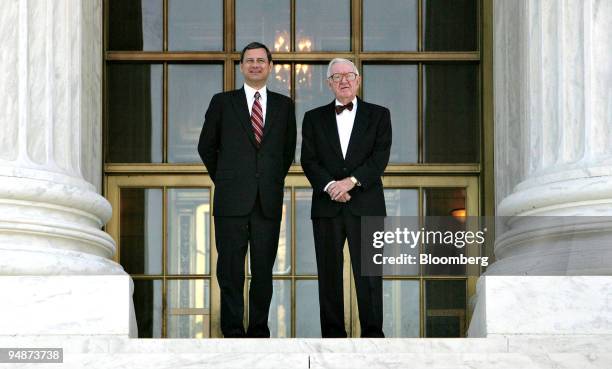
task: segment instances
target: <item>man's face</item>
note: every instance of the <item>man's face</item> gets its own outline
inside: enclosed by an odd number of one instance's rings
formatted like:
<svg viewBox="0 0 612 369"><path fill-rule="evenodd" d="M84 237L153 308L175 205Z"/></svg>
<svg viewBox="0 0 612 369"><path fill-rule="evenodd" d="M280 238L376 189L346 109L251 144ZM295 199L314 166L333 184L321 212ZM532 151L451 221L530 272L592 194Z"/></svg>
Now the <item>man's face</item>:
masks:
<svg viewBox="0 0 612 369"><path fill-rule="evenodd" d="M269 74L272 68L272 63L268 60L266 51L262 48L252 49L246 51L240 65L240 69L245 79L245 82L251 86L258 87L265 85Z"/></svg>
<svg viewBox="0 0 612 369"><path fill-rule="evenodd" d="M345 104L351 101L356 97L360 83L361 77L357 75L355 80L349 82L347 75L349 73L354 73L353 67L349 64L345 63L337 63L332 66L331 73L332 75L337 74L341 76L340 81L333 81L332 79L328 79L328 83L337 100Z"/></svg>

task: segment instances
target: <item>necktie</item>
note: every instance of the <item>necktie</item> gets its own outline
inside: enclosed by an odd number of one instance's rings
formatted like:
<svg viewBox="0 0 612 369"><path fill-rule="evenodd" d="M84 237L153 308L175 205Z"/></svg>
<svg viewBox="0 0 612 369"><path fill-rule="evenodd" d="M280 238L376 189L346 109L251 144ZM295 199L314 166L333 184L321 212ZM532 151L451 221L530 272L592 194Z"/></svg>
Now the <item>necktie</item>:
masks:
<svg viewBox="0 0 612 369"><path fill-rule="evenodd" d="M348 111L352 111L353 107L353 103L351 102L347 103L349 104L343 105L336 105L335 107L336 113L337 115L341 114L346 108Z"/></svg>
<svg viewBox="0 0 612 369"><path fill-rule="evenodd" d="M256 142L258 147L260 146L263 135L263 130L264 124L262 108L260 101L261 94L257 91L254 96L254 102L252 107L251 118L252 126Z"/></svg>

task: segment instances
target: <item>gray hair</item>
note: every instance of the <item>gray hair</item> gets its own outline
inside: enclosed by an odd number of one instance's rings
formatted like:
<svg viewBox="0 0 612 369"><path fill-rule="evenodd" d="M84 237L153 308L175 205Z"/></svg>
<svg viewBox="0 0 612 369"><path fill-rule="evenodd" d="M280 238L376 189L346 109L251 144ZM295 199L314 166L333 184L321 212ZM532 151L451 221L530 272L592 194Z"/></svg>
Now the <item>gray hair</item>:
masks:
<svg viewBox="0 0 612 369"><path fill-rule="evenodd" d="M357 68L353 62L347 59L341 58L333 58L328 65L327 72L327 78L330 78L332 74L331 72L332 68L333 65L339 63L345 63L351 65L353 69L355 74L359 75L359 72Z"/></svg>

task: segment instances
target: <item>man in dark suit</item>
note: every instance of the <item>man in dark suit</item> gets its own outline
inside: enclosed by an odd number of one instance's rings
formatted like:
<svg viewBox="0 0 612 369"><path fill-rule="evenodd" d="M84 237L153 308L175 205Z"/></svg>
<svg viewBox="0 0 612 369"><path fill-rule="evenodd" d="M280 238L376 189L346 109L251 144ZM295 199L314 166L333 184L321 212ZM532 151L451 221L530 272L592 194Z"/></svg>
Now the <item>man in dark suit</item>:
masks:
<svg viewBox="0 0 612 369"><path fill-rule="evenodd" d="M335 96L335 101L306 113L303 120L301 162L303 169L313 188L311 217L313 226L318 275L321 328L323 337L346 337L343 302L343 246L347 238L355 281L362 337L384 337L382 329L382 276L363 276L361 265L361 216L386 216L386 210L381 178L389 159L392 136L390 113L387 108L365 102L356 96L361 81L358 70L351 61L337 58L331 61L327 70L328 83Z"/></svg>
<svg viewBox="0 0 612 369"><path fill-rule="evenodd" d="M273 289L272 282L272 271L277 252L284 191L284 181L294 157L296 141L296 127L294 105L291 99L266 89L267 78L272 68L272 55L265 45L255 42L246 46L241 53L240 69L246 81L242 89L215 94L208 108L199 141L198 151L215 185L213 212L215 219L216 248L218 253L217 276L221 293L221 329L224 337L270 337L270 332L267 323ZM249 293L249 326L245 333L243 322L244 309L243 292L247 246L249 246L252 278Z"/></svg>

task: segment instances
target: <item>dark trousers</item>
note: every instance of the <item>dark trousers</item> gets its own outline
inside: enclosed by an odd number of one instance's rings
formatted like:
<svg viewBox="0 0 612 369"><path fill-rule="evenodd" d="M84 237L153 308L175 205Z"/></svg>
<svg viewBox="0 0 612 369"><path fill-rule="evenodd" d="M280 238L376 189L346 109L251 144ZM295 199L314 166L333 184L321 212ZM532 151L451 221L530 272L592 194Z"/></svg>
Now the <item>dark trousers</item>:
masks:
<svg viewBox="0 0 612 369"><path fill-rule="evenodd" d="M382 293L382 276L362 276L361 269L361 221L360 217L353 215L347 208L343 208L341 214L332 218L313 218L313 225L318 276L320 313L322 338L347 337L344 322L343 287L343 247L346 239L348 238L350 257L355 281L362 337L384 337L382 329L383 314Z"/></svg>
<svg viewBox="0 0 612 369"><path fill-rule="evenodd" d="M270 337L270 332L267 324L270 305L273 291L272 276L272 271L278 247L280 224L280 219L273 219L267 218L263 215L258 195L253 211L248 216L232 217L215 216L216 245L218 254L217 267L217 278L220 286L221 298L220 324L224 337ZM249 326L245 335L243 320L244 312L244 300L245 260L247 249L250 245L250 265L252 278L249 293Z"/></svg>

